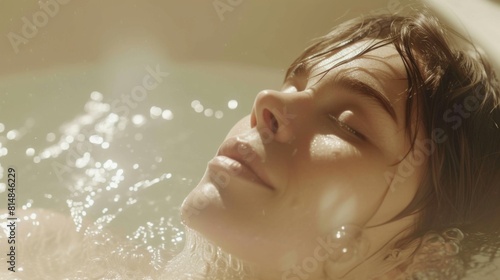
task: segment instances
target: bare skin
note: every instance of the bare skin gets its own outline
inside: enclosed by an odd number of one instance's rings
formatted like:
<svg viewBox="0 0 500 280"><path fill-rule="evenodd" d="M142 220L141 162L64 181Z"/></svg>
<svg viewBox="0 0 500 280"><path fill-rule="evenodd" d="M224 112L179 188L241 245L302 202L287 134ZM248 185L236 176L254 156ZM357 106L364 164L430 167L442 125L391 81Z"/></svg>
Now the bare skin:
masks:
<svg viewBox="0 0 500 280"><path fill-rule="evenodd" d="M321 79L316 74L328 70L341 56L358 51L365 42L360 42L321 62L308 73L300 73L288 78L280 90L264 90L257 95L251 115L244 118L231 129L215 158L210 162L203 178L183 204L183 216L185 223L228 252L255 265L259 279L326 279L327 275L334 278L347 276L355 278L365 271L378 271L380 256L387 253L394 241L415 222L412 216L390 223L386 223L409 204L416 193L425 163L420 165L398 185L393 185L384 178L384 172L397 170L397 163L411 147L404 125L407 81L403 62L393 46L381 47L330 71ZM361 230L362 243L367 244L357 257L348 262L335 261L321 253L319 239L327 240L331 234L347 224ZM371 96L361 82L377 90L386 104ZM315 259L314 271L306 271L305 262L309 258ZM421 130L417 141L425 138Z"/></svg>

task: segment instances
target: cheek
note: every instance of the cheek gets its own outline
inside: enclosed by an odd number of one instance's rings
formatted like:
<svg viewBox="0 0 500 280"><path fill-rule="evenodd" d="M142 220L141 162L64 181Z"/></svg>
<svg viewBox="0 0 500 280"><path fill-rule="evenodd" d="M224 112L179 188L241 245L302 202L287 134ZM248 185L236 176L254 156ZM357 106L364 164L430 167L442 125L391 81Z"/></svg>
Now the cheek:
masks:
<svg viewBox="0 0 500 280"><path fill-rule="evenodd" d="M227 139L234 136L243 134L247 131L251 129L250 122L250 115L247 115L236 123L230 130L226 136L225 139Z"/></svg>
<svg viewBox="0 0 500 280"><path fill-rule="evenodd" d="M346 157L344 158L356 156L360 153L357 150L340 138L333 135L318 135L313 138L309 149L310 157L313 162L319 161L320 162L327 162L335 160L339 158Z"/></svg>
<svg viewBox="0 0 500 280"><path fill-rule="evenodd" d="M367 177L357 175L364 178L358 178L352 177L351 181L342 179L323 186L319 192L321 194L317 198L317 213L316 217L320 232L327 233L342 226L356 226L362 228L369 223L370 220L382 204L386 193L387 187L380 185L374 185L372 179Z"/></svg>
<svg viewBox="0 0 500 280"><path fill-rule="evenodd" d="M385 164L380 155L359 150L347 142L335 136L318 135L313 138L307 155L303 154L300 166L295 166L295 174L299 174L295 180L299 196L308 200L315 208L315 218L321 232L326 232L344 225L364 226L380 206L389 187L384 179L384 172Z"/></svg>

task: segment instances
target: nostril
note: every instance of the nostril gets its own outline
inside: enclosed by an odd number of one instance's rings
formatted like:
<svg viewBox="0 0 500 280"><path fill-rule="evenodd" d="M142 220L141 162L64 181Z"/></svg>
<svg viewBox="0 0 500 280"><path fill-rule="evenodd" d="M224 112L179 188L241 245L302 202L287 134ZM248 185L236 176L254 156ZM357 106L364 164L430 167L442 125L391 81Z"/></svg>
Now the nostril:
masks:
<svg viewBox="0 0 500 280"><path fill-rule="evenodd" d="M279 125L278 121L274 115L275 114L272 114L270 110L266 109L264 109L263 114L264 121L266 125L272 132L272 133L276 133L278 131Z"/></svg>
<svg viewBox="0 0 500 280"><path fill-rule="evenodd" d="M273 114L271 114L271 118L270 122L271 126L271 129L273 133L276 133L278 130L279 125L277 120Z"/></svg>

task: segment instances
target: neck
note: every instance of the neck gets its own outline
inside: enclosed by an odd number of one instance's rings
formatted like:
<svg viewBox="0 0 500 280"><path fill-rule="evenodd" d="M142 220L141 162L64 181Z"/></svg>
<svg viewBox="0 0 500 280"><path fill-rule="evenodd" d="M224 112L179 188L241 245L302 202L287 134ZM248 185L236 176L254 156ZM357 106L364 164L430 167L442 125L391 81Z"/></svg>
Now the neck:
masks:
<svg viewBox="0 0 500 280"><path fill-rule="evenodd" d="M331 279L341 279L345 280L354 279L393 279L386 276L390 275L399 274L399 268L411 255L416 249L418 242L414 242L404 250L397 249L396 243L407 235L411 231L411 227L415 222L416 215L410 215L410 216L385 224L363 229L362 237L368 245L368 249L359 256L354 263L349 263L343 266L342 265L332 264L336 267L329 269L328 274Z"/></svg>
<svg viewBox="0 0 500 280"><path fill-rule="evenodd" d="M193 279L206 280L267 280L298 279L302 278L286 278L283 271L265 271L258 267L247 264L235 258L207 240L194 231L187 229L186 244L182 252L169 262L163 274L166 280L189 280ZM363 230L363 238L369 243L369 249L357 258L355 262L343 263L328 260L320 267L316 273L309 275L308 280L343 279L393 279L390 277L401 274L399 268L403 261L415 250L408 250L391 259L391 254L396 242L405 235L410 225L414 223L413 218L408 217L391 223L370 228Z"/></svg>
<svg viewBox="0 0 500 280"><path fill-rule="evenodd" d="M181 252L168 263L162 275L168 280L190 280L194 279L205 280L251 280L257 280L251 275L249 266L231 255L223 251L218 247L199 235L199 234L189 229L186 229L186 244Z"/></svg>

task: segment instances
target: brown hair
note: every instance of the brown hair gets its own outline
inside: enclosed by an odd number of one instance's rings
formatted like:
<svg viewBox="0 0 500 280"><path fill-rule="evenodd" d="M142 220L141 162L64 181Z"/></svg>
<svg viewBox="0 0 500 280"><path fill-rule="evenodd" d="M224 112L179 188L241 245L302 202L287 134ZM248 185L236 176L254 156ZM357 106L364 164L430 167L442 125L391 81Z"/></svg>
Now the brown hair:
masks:
<svg viewBox="0 0 500 280"><path fill-rule="evenodd" d="M378 15L354 19L340 25L304 51L292 64L287 72L287 77L298 68L310 67L331 55L336 51L361 40L374 40L365 50L355 57L340 62L320 75L324 75L333 68L350 61L369 51L385 45L393 44L403 60L407 72L408 82L406 116L406 127L413 143L409 153L415 148L416 131L410 117L413 113L418 123L422 123L429 138L440 132L440 139L432 138L435 148L429 157L426 174L413 201L393 219L398 219L413 213L419 212L419 220L411 234L398 244L401 246L429 231L439 231L452 227L459 227L463 232L476 233L489 233L497 237L500 230L500 107L499 85L494 73L482 52L465 38L447 28L427 11L421 10L407 15ZM411 112L414 106L419 109Z"/></svg>

